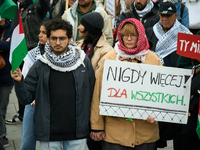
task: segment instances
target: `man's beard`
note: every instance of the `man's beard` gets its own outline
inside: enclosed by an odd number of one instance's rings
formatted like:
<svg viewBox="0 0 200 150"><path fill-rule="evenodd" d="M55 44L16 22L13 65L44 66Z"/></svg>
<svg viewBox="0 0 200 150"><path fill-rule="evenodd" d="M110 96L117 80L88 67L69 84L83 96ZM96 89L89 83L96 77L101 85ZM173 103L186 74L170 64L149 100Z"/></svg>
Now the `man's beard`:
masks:
<svg viewBox="0 0 200 150"><path fill-rule="evenodd" d="M86 3L82 5L78 4L82 7L86 7L89 6L91 2L87 2L89 3ZM85 0L83 0L83 1L84 1Z"/></svg>
<svg viewBox="0 0 200 150"><path fill-rule="evenodd" d="M55 51L52 47L52 51L56 53L61 54L65 51L67 50L68 52L68 46L70 44L67 44L67 46L65 48L64 47L62 51Z"/></svg>
<svg viewBox="0 0 200 150"><path fill-rule="evenodd" d="M147 6L142 5L141 3L137 3L137 4L135 4L136 9L141 11L142 10ZM141 5L138 6L136 5L139 4Z"/></svg>

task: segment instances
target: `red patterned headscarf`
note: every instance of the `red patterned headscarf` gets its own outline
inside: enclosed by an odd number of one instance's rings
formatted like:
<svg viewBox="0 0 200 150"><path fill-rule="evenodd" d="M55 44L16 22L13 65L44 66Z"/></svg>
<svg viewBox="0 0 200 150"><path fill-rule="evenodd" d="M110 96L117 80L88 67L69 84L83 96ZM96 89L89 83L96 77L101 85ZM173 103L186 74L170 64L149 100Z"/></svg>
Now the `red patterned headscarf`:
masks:
<svg viewBox="0 0 200 150"><path fill-rule="evenodd" d="M121 23L118 28L118 32L117 34L119 42L118 47L120 50L129 55L134 55L139 53L143 51L148 51L149 49L149 45L148 40L146 36L144 27L142 23L138 20L133 18L129 18L127 19L122 22ZM126 23L129 22L135 26L138 33L138 39L137 44L135 48L128 48L124 46L121 34L120 33L121 29L122 29L125 23Z"/></svg>

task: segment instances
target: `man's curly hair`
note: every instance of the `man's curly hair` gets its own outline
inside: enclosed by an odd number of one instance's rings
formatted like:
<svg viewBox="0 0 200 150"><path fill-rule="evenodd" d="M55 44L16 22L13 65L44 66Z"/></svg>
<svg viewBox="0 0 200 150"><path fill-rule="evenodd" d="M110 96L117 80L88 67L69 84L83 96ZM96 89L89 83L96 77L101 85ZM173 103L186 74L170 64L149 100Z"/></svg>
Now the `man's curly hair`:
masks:
<svg viewBox="0 0 200 150"><path fill-rule="evenodd" d="M47 36L49 39L51 32L51 31L55 31L61 29L67 31L66 33L67 33L68 38L71 38L72 36L72 25L67 21L65 21L61 19L52 19L48 21L48 24L46 28L47 32Z"/></svg>

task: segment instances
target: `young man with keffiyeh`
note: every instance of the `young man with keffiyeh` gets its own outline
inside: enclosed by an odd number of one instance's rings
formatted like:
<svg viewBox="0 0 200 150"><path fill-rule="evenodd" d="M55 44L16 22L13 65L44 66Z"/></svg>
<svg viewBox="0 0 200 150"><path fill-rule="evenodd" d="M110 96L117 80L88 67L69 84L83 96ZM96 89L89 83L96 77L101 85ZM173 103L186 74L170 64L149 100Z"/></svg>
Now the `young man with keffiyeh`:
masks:
<svg viewBox="0 0 200 150"><path fill-rule="evenodd" d="M155 142L159 139L159 134L158 125L152 117L147 117L147 120L133 119L130 121L126 120L126 118L107 116L103 116L99 114L99 107L101 91L103 70L104 65L104 61L103 61L100 67L98 77L97 75L94 91L92 103L91 108L91 119L90 117L91 124L91 128L94 132L91 132L90 136L93 140L98 141L103 140L103 149L106 150L154 150L155 146ZM109 52L104 56L104 60L111 60L134 63L141 63L146 64L157 65L162 66L160 60L156 54L149 50L149 44L146 36L144 27L141 22L134 18L130 18L123 21L119 26L117 35L119 40L116 44L113 50Z"/></svg>
<svg viewBox="0 0 200 150"><path fill-rule="evenodd" d="M24 104L28 104L35 100L34 127L34 134L36 140L40 141L40 149L45 150L52 150L57 149L61 150L61 146L63 145L63 150L72 150L77 149L82 150L86 150L86 138L89 133L89 128L90 106L95 78L93 68L90 62L89 58L87 58L85 54L75 43L71 42L72 36L72 27L70 23L60 19L52 19L49 26L47 26L47 36L49 39L45 46L45 53L41 56L38 59L30 69L25 79L23 79L21 71L19 68L11 75L15 81L15 89L18 99Z"/></svg>
<svg viewBox="0 0 200 150"><path fill-rule="evenodd" d="M179 56L180 55L176 54L177 44L177 40L178 34L179 32L184 33L191 34L191 33L188 28L187 28L178 21L177 18L178 14L176 12L176 8L174 4L170 2L165 2L161 4L159 9L160 21L157 23L152 27L147 29L146 32L148 39L152 44L151 50L156 52L155 53L162 59L164 59L164 65L167 66L176 67Z"/></svg>

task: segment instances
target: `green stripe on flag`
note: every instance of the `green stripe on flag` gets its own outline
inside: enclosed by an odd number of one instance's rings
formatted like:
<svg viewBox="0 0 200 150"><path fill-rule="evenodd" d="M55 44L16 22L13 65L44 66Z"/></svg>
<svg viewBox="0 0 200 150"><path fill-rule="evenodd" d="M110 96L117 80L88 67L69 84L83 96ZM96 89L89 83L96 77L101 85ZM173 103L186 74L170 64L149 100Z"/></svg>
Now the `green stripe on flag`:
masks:
<svg viewBox="0 0 200 150"><path fill-rule="evenodd" d="M200 140L200 116L198 114L197 126L196 131L199 138Z"/></svg>
<svg viewBox="0 0 200 150"><path fill-rule="evenodd" d="M15 15L14 11L15 13L16 11L17 5L11 0L5 0L4 2L0 7L0 14L1 18L5 18L11 20L13 20Z"/></svg>
<svg viewBox="0 0 200 150"><path fill-rule="evenodd" d="M12 73L19 67L27 53L28 53L26 45L25 37L20 44L15 48L12 54L12 60L11 64L12 68Z"/></svg>
<svg viewBox="0 0 200 150"><path fill-rule="evenodd" d="M199 96L199 105L197 119L197 125L196 132L200 140L200 95ZM198 89L198 93L200 94L199 91Z"/></svg>

